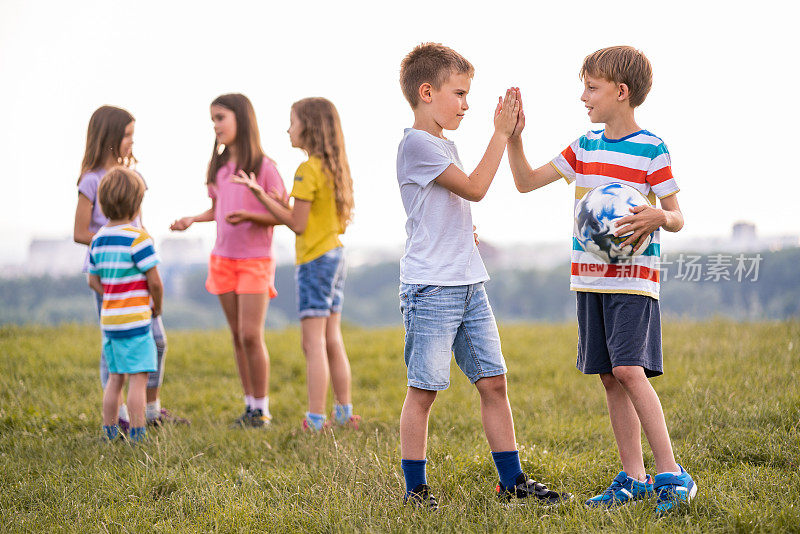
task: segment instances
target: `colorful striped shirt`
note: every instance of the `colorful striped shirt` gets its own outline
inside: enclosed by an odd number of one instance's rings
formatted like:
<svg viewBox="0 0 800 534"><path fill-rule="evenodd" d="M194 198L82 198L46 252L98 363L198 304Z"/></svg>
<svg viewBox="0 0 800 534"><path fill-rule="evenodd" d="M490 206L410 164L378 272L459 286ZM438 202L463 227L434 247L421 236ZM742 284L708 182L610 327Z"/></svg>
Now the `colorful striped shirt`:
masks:
<svg viewBox="0 0 800 534"><path fill-rule="evenodd" d="M89 274L99 275L103 290L103 302L101 312L101 329L106 337L129 337L145 333L150 330L151 316L151 300L145 273L161 262L155 252L152 239L144 230L128 224L113 226L103 226L92 239L89 250Z"/></svg>
<svg viewBox="0 0 800 534"><path fill-rule="evenodd" d="M592 188L611 183L621 183L634 187L647 197L651 205L656 206L656 197L663 198L677 193L679 189L672 175L670 155L663 141L648 131L642 130L619 139L607 139L602 130L588 132L572 143L549 163L569 182L576 181L575 204ZM608 264L582 249L574 233L573 238L570 289L577 291L642 294L658 299L659 287L660 230L655 230L650 246L641 254L625 264Z"/></svg>

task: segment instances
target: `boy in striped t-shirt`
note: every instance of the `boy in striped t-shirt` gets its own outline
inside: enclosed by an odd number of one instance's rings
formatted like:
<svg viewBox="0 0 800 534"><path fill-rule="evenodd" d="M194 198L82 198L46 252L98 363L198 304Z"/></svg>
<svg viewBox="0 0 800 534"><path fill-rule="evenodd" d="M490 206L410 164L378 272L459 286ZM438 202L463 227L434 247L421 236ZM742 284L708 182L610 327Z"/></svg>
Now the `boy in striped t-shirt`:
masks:
<svg viewBox="0 0 800 534"><path fill-rule="evenodd" d="M157 370L156 347L151 328L151 318L161 314L163 287L156 265L160 262L154 250L152 239L145 231L132 225L140 210L145 188L143 181L136 173L126 167L115 167L104 176L99 185L98 196L103 212L110 220L92 238L89 251L89 286L103 296L101 315L101 329L103 333L103 348L110 374L103 398L103 428L107 439L112 440L119 436L118 419L118 404L126 374L130 377L127 402L131 426L129 437L135 443L145 438L145 403L148 374Z"/></svg>
<svg viewBox="0 0 800 534"><path fill-rule="evenodd" d="M698 489L691 477L675 460L660 401L648 378L663 374L659 297L659 228L676 233L684 225L677 199L678 187L672 175L669 152L661 139L636 125L634 111L644 100L652 85L652 68L645 55L629 46L616 46L596 51L585 58L580 74L585 86L581 99L587 108L591 122L606 124L603 130L591 131L576 140L550 162L534 170L529 165L524 154L520 134L525 124L524 112L520 111L516 128L508 143L509 160L517 189L525 193L563 178L569 183L576 182L575 204L592 188L611 183L622 183L635 188L650 200L650 205L631 208L631 214L619 220L616 236L633 232L621 245L629 245L652 233L652 241L643 254L625 263L604 263L582 249L573 234L571 289L576 291L579 332L577 366L584 374L599 374L605 390L612 426L623 468L606 490L585 502L587 507L612 508L657 493L657 513L662 514L690 500ZM642 427L652 450L658 473L654 480L645 471L641 441ZM660 209L655 207L656 196L660 201Z"/></svg>

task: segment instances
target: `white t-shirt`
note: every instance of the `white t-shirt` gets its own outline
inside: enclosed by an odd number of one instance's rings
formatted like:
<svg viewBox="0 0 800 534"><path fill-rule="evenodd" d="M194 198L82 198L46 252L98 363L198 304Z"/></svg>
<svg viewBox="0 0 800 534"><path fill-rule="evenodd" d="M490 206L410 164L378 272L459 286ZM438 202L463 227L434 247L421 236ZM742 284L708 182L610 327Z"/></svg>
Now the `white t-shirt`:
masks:
<svg viewBox="0 0 800 534"><path fill-rule="evenodd" d="M405 226L407 235L404 255L401 260L400 279L402 283L452 286L471 284L486 281L489 277L474 241L470 203L466 200L438 184L435 180L451 163L463 170L455 145L452 141L442 139L420 130L406 128L398 149L397 166L397 177L403 204L408 218Z"/></svg>

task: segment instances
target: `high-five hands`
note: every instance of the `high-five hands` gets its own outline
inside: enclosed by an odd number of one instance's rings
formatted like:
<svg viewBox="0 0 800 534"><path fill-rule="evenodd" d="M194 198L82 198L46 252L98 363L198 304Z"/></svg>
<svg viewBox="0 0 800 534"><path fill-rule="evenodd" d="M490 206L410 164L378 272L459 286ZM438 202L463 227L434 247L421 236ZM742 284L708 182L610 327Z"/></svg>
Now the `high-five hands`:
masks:
<svg viewBox="0 0 800 534"><path fill-rule="evenodd" d="M517 87L513 87L514 91L516 95L517 102L519 103L519 111L517 117L517 121L513 132L510 138L519 138L521 133L525 126L525 118L523 106L520 89Z"/></svg>
<svg viewBox="0 0 800 534"><path fill-rule="evenodd" d="M505 98L499 96L494 119L495 131L507 139L514 133L518 120L521 103L518 99L518 92L513 88L508 88Z"/></svg>

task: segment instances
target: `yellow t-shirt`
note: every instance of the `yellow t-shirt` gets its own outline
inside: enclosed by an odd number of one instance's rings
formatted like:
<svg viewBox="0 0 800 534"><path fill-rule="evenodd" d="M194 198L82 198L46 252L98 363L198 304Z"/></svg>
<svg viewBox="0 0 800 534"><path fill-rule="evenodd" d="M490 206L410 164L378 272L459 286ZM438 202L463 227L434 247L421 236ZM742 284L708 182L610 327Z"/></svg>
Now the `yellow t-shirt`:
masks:
<svg viewBox="0 0 800 534"><path fill-rule="evenodd" d="M296 237L296 261L298 265L314 260L329 251L343 245L337 236L343 232L338 217L332 181L324 172L322 162L317 156L311 156L309 160L301 164L296 171L291 196L296 199L311 202L309 217L304 233Z"/></svg>

